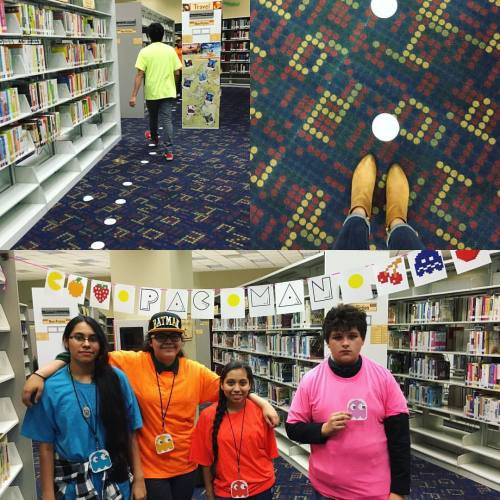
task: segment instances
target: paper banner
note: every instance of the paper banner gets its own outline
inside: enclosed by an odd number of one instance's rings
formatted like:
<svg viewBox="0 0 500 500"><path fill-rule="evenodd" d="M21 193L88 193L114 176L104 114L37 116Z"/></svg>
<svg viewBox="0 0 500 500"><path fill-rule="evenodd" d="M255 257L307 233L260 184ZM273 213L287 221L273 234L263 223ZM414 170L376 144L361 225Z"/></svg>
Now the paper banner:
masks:
<svg viewBox="0 0 500 500"><path fill-rule="evenodd" d="M62 293L64 288L65 280L65 273L59 271L54 269L48 269L46 276L45 288L47 288L54 292L58 293Z"/></svg>
<svg viewBox="0 0 500 500"><path fill-rule="evenodd" d="M486 250L453 250L450 252L456 269L457 275L491 263L490 253Z"/></svg>
<svg viewBox="0 0 500 500"><path fill-rule="evenodd" d="M416 287L420 286L447 278L447 273L441 251L437 250L422 250L418 251L412 252L407 255L413 280Z"/></svg>
<svg viewBox="0 0 500 500"><path fill-rule="evenodd" d="M303 280L293 280L295 281L284 282L275 284L276 310L276 314L282 314L298 312L304 312L304 287Z"/></svg>
<svg viewBox="0 0 500 500"><path fill-rule="evenodd" d="M308 285L310 304L312 310L316 310L323 309L327 311L338 304L339 298L339 279L338 275L325 275L309 278L308 279Z"/></svg>
<svg viewBox="0 0 500 500"><path fill-rule="evenodd" d="M191 291L191 319L213 319L214 315L214 289L196 289Z"/></svg>
<svg viewBox="0 0 500 500"><path fill-rule="evenodd" d="M374 275L374 279L377 289L378 295L386 295L397 292L403 291L409 289L409 285L404 257L402 256L396 256L383 263L374 264L372 267Z"/></svg>
<svg viewBox="0 0 500 500"><path fill-rule="evenodd" d="M145 316L150 316L156 313L160 312L161 306L161 289L157 288L141 287L139 291L139 298L138 313Z"/></svg>
<svg viewBox="0 0 500 500"><path fill-rule="evenodd" d="M234 318L245 318L245 294L243 288L227 288L225 289L221 289L220 297L221 313L221 318L225 319Z"/></svg>
<svg viewBox="0 0 500 500"><path fill-rule="evenodd" d="M187 319L188 307L188 290L180 289L167 289L166 294L166 301L165 299L166 306L165 310L176 314L182 319Z"/></svg>
<svg viewBox="0 0 500 500"><path fill-rule="evenodd" d="M86 292L88 281L86 277L70 274L67 281L66 290L69 297L77 301L78 304L84 304L86 296Z"/></svg>
<svg viewBox="0 0 500 500"><path fill-rule="evenodd" d="M124 284L117 284L114 286L113 303L113 310L118 312L129 313L134 313L135 309L135 293L136 287Z"/></svg>
<svg viewBox="0 0 500 500"><path fill-rule="evenodd" d="M372 270L367 266L341 273L340 278L340 286L342 297L342 303L346 304L358 301L370 300L373 296L371 285L373 279Z"/></svg>
<svg viewBox="0 0 500 500"><path fill-rule="evenodd" d="M91 280L90 301L90 307L96 307L109 310L110 306L111 290L111 283L97 280Z"/></svg>
<svg viewBox="0 0 500 500"><path fill-rule="evenodd" d="M253 286L248 288L248 294L249 316L252 317L258 317L271 315L275 315L274 298L274 290L272 284L265 285Z"/></svg>

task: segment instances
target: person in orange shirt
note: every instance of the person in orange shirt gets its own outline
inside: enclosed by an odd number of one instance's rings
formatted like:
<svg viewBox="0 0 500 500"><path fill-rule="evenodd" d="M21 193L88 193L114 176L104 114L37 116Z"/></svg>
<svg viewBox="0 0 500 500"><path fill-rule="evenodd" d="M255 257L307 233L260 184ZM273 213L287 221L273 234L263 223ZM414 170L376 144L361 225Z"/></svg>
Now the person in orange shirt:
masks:
<svg viewBox="0 0 500 500"><path fill-rule="evenodd" d="M160 312L151 317L143 351L115 351L109 353L110 363L126 373L139 403L143 420L143 428L136 434L146 486L148 500L190 500L195 486L197 464L189 458L195 416L198 405L203 402L216 402L219 395L219 376L198 362L186 358L182 351L183 331L180 317L170 312ZM39 377L30 377L24 387L23 402L30 407L32 396L36 403L43 389L43 380ZM251 395L262 409L270 425L277 425L279 419L271 405L256 395ZM64 364L66 360L61 357L36 372L47 378Z"/></svg>
<svg viewBox="0 0 500 500"><path fill-rule="evenodd" d="M253 375L249 366L237 361L232 361L224 366L220 376L219 400L201 413L192 439L190 460L202 465L204 481L208 500L219 498L249 498L257 500L271 500L273 496L273 488L275 481L273 459L278 457L278 453L274 431L266 424L261 409L248 398L253 385Z"/></svg>

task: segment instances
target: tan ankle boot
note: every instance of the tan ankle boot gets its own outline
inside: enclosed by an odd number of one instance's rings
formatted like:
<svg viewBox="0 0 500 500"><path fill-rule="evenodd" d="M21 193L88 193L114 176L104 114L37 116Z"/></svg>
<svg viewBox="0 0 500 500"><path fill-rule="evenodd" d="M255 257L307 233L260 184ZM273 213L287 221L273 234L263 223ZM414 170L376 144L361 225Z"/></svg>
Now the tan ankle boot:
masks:
<svg viewBox="0 0 500 500"><path fill-rule="evenodd" d="M354 171L352 179L351 198L351 204L349 214L357 207L360 207L364 209L369 218L371 214L373 194L377 172L375 158L371 153L362 158Z"/></svg>
<svg viewBox="0 0 500 500"><path fill-rule="evenodd" d="M393 164L388 171L386 185L386 227L388 231L392 222L398 217L407 223L407 219L409 196L409 184L406 176L401 167L397 164Z"/></svg>

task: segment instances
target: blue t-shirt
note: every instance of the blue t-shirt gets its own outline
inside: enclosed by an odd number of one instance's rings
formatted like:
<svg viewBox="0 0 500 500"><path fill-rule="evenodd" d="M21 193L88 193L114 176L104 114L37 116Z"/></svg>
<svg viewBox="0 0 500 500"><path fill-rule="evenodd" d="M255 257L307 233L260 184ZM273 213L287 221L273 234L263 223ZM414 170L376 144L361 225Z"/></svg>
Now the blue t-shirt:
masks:
<svg viewBox="0 0 500 500"><path fill-rule="evenodd" d="M39 403L29 408L25 416L21 431L22 435L36 441L54 444L54 449L61 458L73 462L83 462L88 461L88 456L99 448L105 448L105 432L101 421L96 422L96 387L94 383L86 384L74 381L75 386L78 396L77 400L70 377L67 365L47 380L43 394ZM142 419L137 401L126 375L120 369L112 368L119 377L126 408L130 432L142 428ZM89 406L91 413L89 423L96 432L99 442L98 446L94 435L83 417L80 407ZM102 487L102 474L92 474L92 480L99 494ZM118 485L124 497L129 499L130 493L130 487L127 481ZM65 500L72 500L76 499L74 485L69 485L66 491Z"/></svg>

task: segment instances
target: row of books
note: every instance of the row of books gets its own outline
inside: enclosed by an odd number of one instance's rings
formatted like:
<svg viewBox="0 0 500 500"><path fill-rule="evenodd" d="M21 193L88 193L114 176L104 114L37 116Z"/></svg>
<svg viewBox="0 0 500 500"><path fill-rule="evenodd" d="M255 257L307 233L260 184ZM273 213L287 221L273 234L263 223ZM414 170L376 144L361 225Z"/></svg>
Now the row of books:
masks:
<svg viewBox="0 0 500 500"><path fill-rule="evenodd" d="M26 95L31 111L36 111L54 105L59 101L58 85L58 79L50 79L36 82L20 82L18 86L22 93Z"/></svg>
<svg viewBox="0 0 500 500"><path fill-rule="evenodd" d="M83 93L93 88L99 87L109 82L109 68L97 68L90 70L65 74L63 75L58 75L58 83L67 85L70 94L75 96Z"/></svg>
<svg viewBox="0 0 500 500"><path fill-rule="evenodd" d="M8 446L7 435L5 435L0 438L0 488L3 483L9 479L10 475L10 463L8 450Z"/></svg>
<svg viewBox="0 0 500 500"><path fill-rule="evenodd" d="M400 349L427 350L439 350L435 348L436 332L428 326L429 330L397 330L391 329L389 333L388 346L389 349ZM439 330L439 338L440 350L452 351L467 352L469 340L469 335L462 326L457 327L444 325Z"/></svg>
<svg viewBox="0 0 500 500"><path fill-rule="evenodd" d="M76 125L84 120L94 114L99 107L99 98L97 93L93 93L84 97L80 100L76 101L64 106L61 106L60 111L69 114L72 124Z"/></svg>
<svg viewBox="0 0 500 500"><path fill-rule="evenodd" d="M102 37L107 36L107 25L105 19L80 14L67 11L54 11L54 21L61 21L64 30L67 36L93 36Z"/></svg>
<svg viewBox="0 0 500 500"><path fill-rule="evenodd" d="M295 391L290 388L282 386L274 385L271 383L267 383L267 392L266 397L275 404L279 406L290 406L292 399L292 395Z"/></svg>
<svg viewBox="0 0 500 500"><path fill-rule="evenodd" d="M221 58L221 63L234 62L239 61L246 62L244 61L249 62L250 56L249 58L249 53L241 52L237 52L233 53L225 53Z"/></svg>
<svg viewBox="0 0 500 500"><path fill-rule="evenodd" d="M4 90L0 90L0 123L4 122L16 117L20 114L20 107L19 96L17 86L12 88L8 88Z"/></svg>
<svg viewBox="0 0 500 500"><path fill-rule="evenodd" d="M231 29L243 29L243 28L247 29L250 27L249 20L247 19L229 19L223 21L223 28L224 30Z"/></svg>
<svg viewBox="0 0 500 500"><path fill-rule="evenodd" d="M500 331L496 330L487 330L477 329L469 331L469 341L467 347L467 352L471 354L500 354Z"/></svg>
<svg viewBox="0 0 500 500"><path fill-rule="evenodd" d="M263 376L268 377L270 374L270 358L266 357L258 356L249 356L249 364L254 374Z"/></svg>
<svg viewBox="0 0 500 500"><path fill-rule="evenodd" d="M481 420L486 422L490 422L500 424L500 398L489 396L474 391L473 393L466 396L466 403L464 407L464 415Z"/></svg>
<svg viewBox="0 0 500 500"><path fill-rule="evenodd" d="M7 129L1 130L0 135L0 169L11 163L25 153L28 148L28 142L27 133L25 129L21 124Z"/></svg>
<svg viewBox="0 0 500 500"><path fill-rule="evenodd" d="M22 34L43 35L54 35L54 19L52 10L39 5L31 4L22 3L15 5L9 4L5 6L5 14L13 16L17 21L20 27Z"/></svg>
<svg viewBox="0 0 500 500"><path fill-rule="evenodd" d="M14 75L14 62L15 58L21 58L25 67L25 70L29 73L39 73L45 71L46 67L44 47L42 44L29 44L0 45L0 79L4 78L8 78Z"/></svg>
<svg viewBox="0 0 500 500"><path fill-rule="evenodd" d="M410 349L415 350L440 351L446 350L447 342L447 333L445 330L433 331L429 331L411 330L409 335L410 339Z"/></svg>
<svg viewBox="0 0 500 500"><path fill-rule="evenodd" d="M222 48L222 52L244 51L248 51L249 49L249 41L224 41L223 44Z"/></svg>
<svg viewBox="0 0 500 500"><path fill-rule="evenodd" d="M249 34L248 30L238 29L236 30L232 30L227 32L223 34L223 42L228 39L247 39L249 38Z"/></svg>
<svg viewBox="0 0 500 500"><path fill-rule="evenodd" d="M441 407L443 404L443 386L439 385L425 385L414 381L410 381L409 388L407 397L409 402L418 403L434 407Z"/></svg>
<svg viewBox="0 0 500 500"><path fill-rule="evenodd" d="M244 63L225 63L223 68L222 69L222 73L238 73L249 74L249 65Z"/></svg>
<svg viewBox="0 0 500 500"><path fill-rule="evenodd" d="M61 120L59 111L54 112L37 116L30 119L23 123L23 127L29 132L36 148L53 141L61 132Z"/></svg>
<svg viewBox="0 0 500 500"><path fill-rule="evenodd" d="M309 358L319 359L323 359L323 349L324 343L321 336L297 335L285 335L278 334L274 335L266 335L265 337L267 341L267 350L270 354Z"/></svg>
<svg viewBox="0 0 500 500"><path fill-rule="evenodd" d="M401 302L389 305L389 323L441 322L464 321L500 321L500 294L487 295L483 294L474 296L437 299L430 299L413 303Z"/></svg>
<svg viewBox="0 0 500 500"><path fill-rule="evenodd" d="M92 61L89 57L91 53L93 57L93 62L101 62L105 60L106 56L106 48L104 43L89 42L91 43L73 43L53 44L50 51L54 54L60 53L64 56L66 63L70 66L78 66L88 64Z"/></svg>
<svg viewBox="0 0 500 500"><path fill-rule="evenodd" d="M450 377L450 362L445 359L442 355L428 355L420 356L412 356L409 370L409 374L413 376L435 380L448 380Z"/></svg>
<svg viewBox="0 0 500 500"><path fill-rule="evenodd" d="M466 383L473 385L477 385L485 388L494 389L500 389L500 363L475 363L468 362L466 370Z"/></svg>
<svg viewBox="0 0 500 500"><path fill-rule="evenodd" d="M270 377L277 381L288 383L291 383L293 379L293 368L295 363L288 361L283 361L271 360L270 365Z"/></svg>

